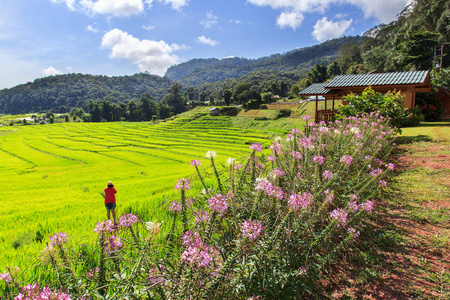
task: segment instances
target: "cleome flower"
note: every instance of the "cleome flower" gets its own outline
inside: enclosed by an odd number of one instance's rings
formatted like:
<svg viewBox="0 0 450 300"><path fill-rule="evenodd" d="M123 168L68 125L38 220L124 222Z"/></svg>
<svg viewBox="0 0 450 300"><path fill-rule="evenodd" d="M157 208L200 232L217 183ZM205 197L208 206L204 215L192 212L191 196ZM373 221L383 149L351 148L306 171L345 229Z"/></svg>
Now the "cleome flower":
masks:
<svg viewBox="0 0 450 300"><path fill-rule="evenodd" d="M113 227L114 225L112 221L110 220L108 220L104 222L98 222L96 228L93 230L99 234L103 232L112 232L114 231Z"/></svg>
<svg viewBox="0 0 450 300"><path fill-rule="evenodd" d="M160 233L161 223L155 222L146 222L145 224L146 230L150 233L151 237L153 235L158 235Z"/></svg>
<svg viewBox="0 0 450 300"><path fill-rule="evenodd" d="M230 157L229 159L228 157L227 164L229 166L234 166L236 162L236 159Z"/></svg>
<svg viewBox="0 0 450 300"><path fill-rule="evenodd" d="M10 273L9 273L5 271L6 272L0 273L0 280L4 280L5 282L5 283L9 284L7 283L11 282L12 279L11 278Z"/></svg>
<svg viewBox="0 0 450 300"><path fill-rule="evenodd" d="M253 151L260 152L262 151L262 145L258 143L254 143L248 148Z"/></svg>
<svg viewBox="0 0 450 300"><path fill-rule="evenodd" d="M337 226L339 227L345 225L347 222L347 218L348 214L347 213L344 209L338 208L337 208L331 212L330 217L336 220L338 225Z"/></svg>
<svg viewBox="0 0 450 300"><path fill-rule="evenodd" d="M190 181L186 179L180 178L182 179L178 179L177 184L175 187L176 190L183 190L185 191L190 189Z"/></svg>
<svg viewBox="0 0 450 300"><path fill-rule="evenodd" d="M199 167L197 166L201 165L201 161L199 160L193 160L190 162L191 166L195 167Z"/></svg>
<svg viewBox="0 0 450 300"><path fill-rule="evenodd" d="M62 291L62 287L60 290L56 290L52 291L49 287L45 287L41 289L37 283L36 283L32 285L31 284L26 286L22 288L22 293L15 297L14 300L44 300L48 299L57 300L71 300L71 295Z"/></svg>
<svg viewBox="0 0 450 300"><path fill-rule="evenodd" d="M62 244L67 242L67 237L66 233L62 232L58 232L60 233L57 233L52 236L50 236L51 244L51 246L61 246Z"/></svg>
<svg viewBox="0 0 450 300"><path fill-rule="evenodd" d="M241 233L244 238L247 238L251 240L255 240L261 233L263 228L261 222L253 220L245 220L242 224Z"/></svg>
<svg viewBox="0 0 450 300"><path fill-rule="evenodd" d="M123 244L120 238L116 238L118 237L114 235L112 235L105 238L105 240L104 247L107 253L109 253L114 252L123 247Z"/></svg>
<svg viewBox="0 0 450 300"><path fill-rule="evenodd" d="M170 208L170 211L175 212L180 212L182 210L181 203L177 201L173 201Z"/></svg>
<svg viewBox="0 0 450 300"><path fill-rule="evenodd" d="M334 176L334 174L329 170L325 170L323 173L323 175L324 179L329 180L331 180Z"/></svg>
<svg viewBox="0 0 450 300"><path fill-rule="evenodd" d="M299 194L293 193L289 198L288 203L288 207L293 210L299 210L307 206L313 199L312 195L307 192L303 192L305 193Z"/></svg>
<svg viewBox="0 0 450 300"><path fill-rule="evenodd" d="M353 159L352 157L348 155L345 155L341 157L340 162L343 163L347 164L348 167L351 163L352 163Z"/></svg>
<svg viewBox="0 0 450 300"><path fill-rule="evenodd" d="M227 197L223 195L217 194L214 195L214 196L209 199L208 198L209 208L213 211L215 211L221 213L226 211L228 207L227 201Z"/></svg>
<svg viewBox="0 0 450 300"><path fill-rule="evenodd" d="M133 213L129 213L121 216L119 220L119 225L122 227L130 227L138 222L138 220L137 216L132 214Z"/></svg>
<svg viewBox="0 0 450 300"><path fill-rule="evenodd" d="M208 159L215 158L216 156L216 152L214 151L209 150L211 151L207 151L206 156L206 158L210 158Z"/></svg>

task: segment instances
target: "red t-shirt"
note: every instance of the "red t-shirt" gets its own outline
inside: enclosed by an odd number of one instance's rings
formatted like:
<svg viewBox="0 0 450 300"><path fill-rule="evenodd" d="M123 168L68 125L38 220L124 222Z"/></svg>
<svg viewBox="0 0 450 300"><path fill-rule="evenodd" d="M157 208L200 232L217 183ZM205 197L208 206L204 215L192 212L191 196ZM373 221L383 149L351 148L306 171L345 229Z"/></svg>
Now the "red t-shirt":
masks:
<svg viewBox="0 0 450 300"><path fill-rule="evenodd" d="M115 195L117 192L115 188L113 187L108 187L104 189L105 197L105 204L110 203L116 203Z"/></svg>

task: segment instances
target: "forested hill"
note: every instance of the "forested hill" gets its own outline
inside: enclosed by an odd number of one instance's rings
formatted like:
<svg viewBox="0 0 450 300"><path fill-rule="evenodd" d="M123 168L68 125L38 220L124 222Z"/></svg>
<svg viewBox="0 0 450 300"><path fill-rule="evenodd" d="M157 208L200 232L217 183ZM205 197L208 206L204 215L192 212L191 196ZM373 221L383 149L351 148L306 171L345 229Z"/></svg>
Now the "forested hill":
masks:
<svg viewBox="0 0 450 300"><path fill-rule="evenodd" d="M166 71L166 76L173 80L176 80L184 86L199 86L203 84L240 77L256 71L264 71L268 70L275 71L290 71L305 75L314 64L322 62L327 63L336 58L340 47L345 43L362 41L360 36L354 37L344 37L327 41L318 45L303 48L290 51L284 54L278 54L253 60L241 58L209 59L194 59L178 65L173 66Z"/></svg>
<svg viewBox="0 0 450 300"><path fill-rule="evenodd" d="M57 110L63 112L75 107L81 107L88 112L87 105L90 99L91 101L109 100L113 103L119 103L139 100L142 94L147 93L153 96L155 101L160 101L166 94L169 88L174 82L167 78L145 73L140 73L130 76L121 76L113 77L79 74L74 74L58 75L40 78L26 84L19 85L10 89L6 89L0 90L0 113L18 114L24 113Z"/></svg>

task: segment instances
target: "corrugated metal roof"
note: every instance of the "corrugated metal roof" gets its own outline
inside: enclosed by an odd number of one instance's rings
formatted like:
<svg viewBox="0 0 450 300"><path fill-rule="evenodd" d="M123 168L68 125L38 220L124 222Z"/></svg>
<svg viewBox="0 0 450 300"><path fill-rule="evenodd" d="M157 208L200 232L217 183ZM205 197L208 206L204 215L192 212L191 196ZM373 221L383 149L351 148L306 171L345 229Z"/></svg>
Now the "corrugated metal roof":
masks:
<svg viewBox="0 0 450 300"><path fill-rule="evenodd" d="M379 73L366 74L350 75L339 75L334 78L329 82L324 84L323 88L325 89L347 87L370 86L396 85L417 84L423 84L429 71L411 71L409 72L401 72Z"/></svg>
<svg viewBox="0 0 450 300"><path fill-rule="evenodd" d="M325 83L315 83L313 84L312 84L300 92L299 95L320 95L333 94L337 92L335 91L336 90L324 89Z"/></svg>

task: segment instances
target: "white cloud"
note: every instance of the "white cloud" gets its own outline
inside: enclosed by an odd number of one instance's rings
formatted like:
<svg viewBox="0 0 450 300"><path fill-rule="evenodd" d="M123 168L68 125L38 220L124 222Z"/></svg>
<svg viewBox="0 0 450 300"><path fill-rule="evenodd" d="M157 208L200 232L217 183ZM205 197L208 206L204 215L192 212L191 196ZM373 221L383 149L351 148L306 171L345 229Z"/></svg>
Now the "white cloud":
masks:
<svg viewBox="0 0 450 300"><path fill-rule="evenodd" d="M65 5L70 11L80 11L85 13L88 15L107 15L117 17L129 17L144 12L145 8L150 9L155 0L51 0L52 3ZM182 7L188 5L189 0L156 0L158 2L172 5L172 8L178 10Z"/></svg>
<svg viewBox="0 0 450 300"><path fill-rule="evenodd" d="M123 58L128 60L137 65L140 71L148 71L153 74L159 75L163 76L167 68L180 62L180 58L172 52L187 49L186 46L174 44L170 44L170 45L163 41L145 40L140 40L125 32L118 29L113 29L104 35L102 39L101 47L111 50L110 58Z"/></svg>
<svg viewBox="0 0 450 300"><path fill-rule="evenodd" d="M276 22L279 27L281 28L290 27L295 31L297 27L299 27L301 24L304 18L302 13L292 11L290 12L282 12L278 17Z"/></svg>
<svg viewBox="0 0 450 300"><path fill-rule="evenodd" d="M141 13L144 11L144 4L142 0L100 0L96 1L88 0L81 0L80 3L84 9L88 11L93 14L98 14L111 15L117 17L127 17Z"/></svg>
<svg viewBox="0 0 450 300"><path fill-rule="evenodd" d="M352 19L348 20L344 20L336 22L330 21L325 16L320 20L318 20L314 26L314 32L313 30L312 35L317 41L321 42L330 39L338 37L345 33L345 32L350 26L352 22Z"/></svg>
<svg viewBox="0 0 450 300"><path fill-rule="evenodd" d="M51 66L46 69L42 70L42 74L46 76L56 75L58 74L62 74L62 72L58 70Z"/></svg>
<svg viewBox="0 0 450 300"><path fill-rule="evenodd" d="M248 2L257 6L270 6L273 10L295 11L299 13L304 13L319 12L324 13L331 4L335 4L346 3L355 5L363 11L366 18L375 17L382 22L388 23L389 22L395 20L396 16L406 5L410 4L413 0L247 0Z"/></svg>
<svg viewBox="0 0 450 300"><path fill-rule="evenodd" d="M171 4L173 9L178 10L180 10L181 7L189 5L188 4L189 0L158 0L159 2L163 2L167 4Z"/></svg>
<svg viewBox="0 0 450 300"><path fill-rule="evenodd" d="M88 25L86 28L86 30L90 32L97 33L98 31L98 29L94 28L92 25Z"/></svg>
<svg viewBox="0 0 450 300"><path fill-rule="evenodd" d="M243 21L239 20L236 20L232 19L227 22L229 23L239 24Z"/></svg>
<svg viewBox="0 0 450 300"><path fill-rule="evenodd" d="M204 36L201 36L197 38L197 42L201 44L209 45L213 47L218 45L219 43L216 41Z"/></svg>
<svg viewBox="0 0 450 300"><path fill-rule="evenodd" d="M207 18L203 20L199 23L202 25L206 28L210 28L215 25L217 25L218 21L218 16L213 15L212 11L211 11L207 13L206 17Z"/></svg>
<svg viewBox="0 0 450 300"><path fill-rule="evenodd" d="M153 26L149 25L150 26L142 25L142 28L148 31L155 29L157 27Z"/></svg>
<svg viewBox="0 0 450 300"><path fill-rule="evenodd" d="M59 3L64 4L71 10L73 11L76 10L75 5L76 0L51 0L52 3L59 4Z"/></svg>

